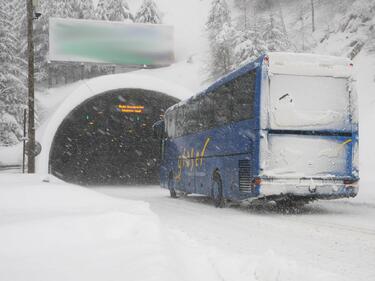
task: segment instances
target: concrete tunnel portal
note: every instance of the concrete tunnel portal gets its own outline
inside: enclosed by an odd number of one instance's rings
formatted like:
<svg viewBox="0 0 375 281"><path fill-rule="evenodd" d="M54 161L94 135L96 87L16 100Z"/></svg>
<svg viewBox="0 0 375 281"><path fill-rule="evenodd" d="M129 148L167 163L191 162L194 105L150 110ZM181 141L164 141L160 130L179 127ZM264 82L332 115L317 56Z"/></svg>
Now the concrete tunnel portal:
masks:
<svg viewBox="0 0 375 281"><path fill-rule="evenodd" d="M162 92L142 89L127 89L111 90L89 98L74 108L64 119L59 126L53 138L49 154L49 172L55 176L65 181L82 185L105 185L150 184L158 183L159 179L160 152L159 141L153 137L152 125L158 120L167 108L180 100Z"/></svg>

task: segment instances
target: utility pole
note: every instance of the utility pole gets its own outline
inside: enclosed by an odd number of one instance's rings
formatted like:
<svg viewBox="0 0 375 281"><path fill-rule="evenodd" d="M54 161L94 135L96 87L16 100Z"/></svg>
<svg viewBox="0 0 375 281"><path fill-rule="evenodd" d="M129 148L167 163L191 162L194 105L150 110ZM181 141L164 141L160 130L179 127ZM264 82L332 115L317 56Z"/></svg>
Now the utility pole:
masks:
<svg viewBox="0 0 375 281"><path fill-rule="evenodd" d="M311 0L311 4L312 16L312 32L315 32L315 11L314 4L314 0Z"/></svg>
<svg viewBox="0 0 375 281"><path fill-rule="evenodd" d="M35 147L35 138L34 103L34 55L33 32L33 20L34 16L33 5L34 0L26 0L27 8L27 20L28 54L28 140L27 144L28 158L28 173L35 173L35 155L34 151Z"/></svg>

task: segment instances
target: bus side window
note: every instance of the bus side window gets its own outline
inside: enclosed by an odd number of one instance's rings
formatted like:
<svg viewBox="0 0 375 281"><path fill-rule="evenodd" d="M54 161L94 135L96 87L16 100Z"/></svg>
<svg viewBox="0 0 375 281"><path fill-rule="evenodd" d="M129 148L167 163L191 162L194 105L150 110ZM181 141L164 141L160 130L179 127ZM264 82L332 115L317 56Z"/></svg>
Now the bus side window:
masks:
<svg viewBox="0 0 375 281"><path fill-rule="evenodd" d="M184 135L188 134L195 133L200 130L199 129L199 102L198 100L194 100L188 103L185 115L186 116L184 125L185 129L184 131Z"/></svg>
<svg viewBox="0 0 375 281"><path fill-rule="evenodd" d="M169 138L174 138L176 135L176 109L175 109L168 113L166 120L167 122L167 133Z"/></svg>
<svg viewBox="0 0 375 281"><path fill-rule="evenodd" d="M216 90L214 91L213 96L214 108L215 122L215 126L218 126L227 124L231 122L232 122L232 90L230 85L229 84L225 84L220 87Z"/></svg>
<svg viewBox="0 0 375 281"><path fill-rule="evenodd" d="M255 95L256 73L256 70L254 70L240 77L233 81L234 110L233 111L233 121L235 122L248 119L252 119L254 116L253 108Z"/></svg>
<svg viewBox="0 0 375 281"><path fill-rule="evenodd" d="M213 127L214 125L214 117L212 97L212 92L207 95L202 97L200 101L199 108L199 130L202 131L207 130Z"/></svg>
<svg viewBox="0 0 375 281"><path fill-rule="evenodd" d="M182 109L182 107L178 107L176 110L175 118L176 122L175 135L175 137L179 137L183 135L183 123L184 113Z"/></svg>

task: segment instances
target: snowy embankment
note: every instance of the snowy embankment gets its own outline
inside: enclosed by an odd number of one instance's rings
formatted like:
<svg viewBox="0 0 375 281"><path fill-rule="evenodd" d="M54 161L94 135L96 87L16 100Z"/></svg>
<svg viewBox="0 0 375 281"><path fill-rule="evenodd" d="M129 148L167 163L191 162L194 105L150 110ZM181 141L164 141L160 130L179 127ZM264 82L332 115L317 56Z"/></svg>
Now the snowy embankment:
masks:
<svg viewBox="0 0 375 281"><path fill-rule="evenodd" d="M359 194L355 200L357 202L362 202L375 203L375 179L374 175L375 169L375 147L373 144L375 137L374 122L375 124L375 58L374 54L370 55L366 51L362 51L355 60L355 74L357 81L357 89L359 101L359 117L360 139L360 176L361 178Z"/></svg>
<svg viewBox="0 0 375 281"><path fill-rule="evenodd" d="M38 176L22 175L2 175L0 186L0 280L25 280L29 281L56 280L166 280L256 280L260 281L277 280L342 280L342 277L304 266L296 262L278 256L272 251L266 250L262 256L253 256L242 253L225 251L219 247L206 246L191 239L188 234L176 229L172 229L164 225L146 202L112 198L81 187L66 184L53 179L52 183L42 182Z"/></svg>

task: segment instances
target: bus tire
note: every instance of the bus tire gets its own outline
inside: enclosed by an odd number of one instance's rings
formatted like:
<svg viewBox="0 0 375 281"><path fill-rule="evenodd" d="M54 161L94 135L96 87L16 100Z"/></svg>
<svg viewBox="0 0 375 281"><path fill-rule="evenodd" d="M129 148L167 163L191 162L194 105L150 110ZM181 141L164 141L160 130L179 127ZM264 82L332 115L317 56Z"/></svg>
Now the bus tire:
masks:
<svg viewBox="0 0 375 281"><path fill-rule="evenodd" d="M301 200L294 200L291 198L287 198L285 199L277 200L276 203L277 208L280 210L284 211L297 210L303 208L308 202Z"/></svg>
<svg viewBox="0 0 375 281"><path fill-rule="evenodd" d="M225 207L225 200L223 194L222 182L220 174L217 172L215 172L213 176L212 182L211 197L214 203L214 206L218 208L222 208Z"/></svg>
<svg viewBox="0 0 375 281"><path fill-rule="evenodd" d="M170 192L170 197L173 198L177 198L177 194L175 189L173 185L173 175L172 173L169 177L168 184L168 188Z"/></svg>

